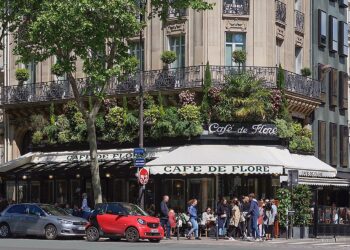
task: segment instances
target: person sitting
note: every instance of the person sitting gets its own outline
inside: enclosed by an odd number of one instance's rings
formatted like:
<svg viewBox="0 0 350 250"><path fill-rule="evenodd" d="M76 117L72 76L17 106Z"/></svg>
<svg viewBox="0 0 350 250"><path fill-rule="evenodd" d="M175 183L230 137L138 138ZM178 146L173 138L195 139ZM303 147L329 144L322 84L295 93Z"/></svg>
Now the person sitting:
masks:
<svg viewBox="0 0 350 250"><path fill-rule="evenodd" d="M215 226L215 220L216 220L214 215L210 207L208 207L205 212L202 213L201 224L201 228L205 230L207 236L207 233L211 228Z"/></svg>

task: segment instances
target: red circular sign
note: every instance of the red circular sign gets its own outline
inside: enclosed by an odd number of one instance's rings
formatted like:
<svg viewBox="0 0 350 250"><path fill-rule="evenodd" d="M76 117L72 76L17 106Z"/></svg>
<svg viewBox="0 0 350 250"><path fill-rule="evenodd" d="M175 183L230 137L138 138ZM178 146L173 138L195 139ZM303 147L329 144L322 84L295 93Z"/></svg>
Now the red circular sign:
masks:
<svg viewBox="0 0 350 250"><path fill-rule="evenodd" d="M147 169L143 168L139 171L139 173L138 177L140 184L145 185L148 183L149 179L149 171Z"/></svg>

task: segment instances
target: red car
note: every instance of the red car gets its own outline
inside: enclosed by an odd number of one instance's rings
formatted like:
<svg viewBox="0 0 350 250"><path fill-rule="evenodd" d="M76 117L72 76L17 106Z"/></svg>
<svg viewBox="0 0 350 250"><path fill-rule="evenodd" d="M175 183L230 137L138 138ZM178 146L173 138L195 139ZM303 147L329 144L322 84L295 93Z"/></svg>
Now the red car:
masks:
<svg viewBox="0 0 350 250"><path fill-rule="evenodd" d="M113 240L117 241L123 238L130 242L135 242L141 239L147 239L151 242L159 242L164 236L164 231L160 224L160 219L150 216L139 207L136 205L128 203L113 202L111 203L107 203L97 204L90 217L89 223L86 228L87 241L98 241L100 237L107 237Z"/></svg>

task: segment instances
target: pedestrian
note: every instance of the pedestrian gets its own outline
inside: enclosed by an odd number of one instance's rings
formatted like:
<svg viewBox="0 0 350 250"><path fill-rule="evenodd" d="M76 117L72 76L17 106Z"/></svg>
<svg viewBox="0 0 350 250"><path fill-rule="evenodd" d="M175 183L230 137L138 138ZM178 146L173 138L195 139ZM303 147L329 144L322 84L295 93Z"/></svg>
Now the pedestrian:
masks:
<svg viewBox="0 0 350 250"><path fill-rule="evenodd" d="M171 230L171 235L174 235L176 226L176 217L175 212L172 208L171 210L170 208L168 216L169 220L169 222Z"/></svg>
<svg viewBox="0 0 350 250"><path fill-rule="evenodd" d="M259 207L256 198L255 200L255 195L256 194L252 193L250 195L249 193L250 206L249 213L251 216L251 225L250 223L252 233L252 237L257 241L261 241L258 228Z"/></svg>
<svg viewBox="0 0 350 250"><path fill-rule="evenodd" d="M169 196L164 194L163 199L160 205L161 218L160 219L161 225L166 233L166 239L171 239L171 229L169 221L169 210L168 205L167 205L169 201Z"/></svg>
<svg viewBox="0 0 350 250"><path fill-rule="evenodd" d="M239 207L239 202L237 198L234 198L232 202L231 214L229 230L229 240L234 241L237 236L238 231L239 227L240 220L241 214Z"/></svg>
<svg viewBox="0 0 350 250"><path fill-rule="evenodd" d="M67 203L65 206L64 210L69 214L72 215L73 213L73 209L69 207L71 206Z"/></svg>
<svg viewBox="0 0 350 250"><path fill-rule="evenodd" d="M88 205L88 198L87 193L83 193L82 196L82 204L81 209L82 213L82 217L88 220L89 219L91 210L89 206Z"/></svg>
<svg viewBox="0 0 350 250"><path fill-rule="evenodd" d="M219 203L217 211L218 219L219 237L224 237L226 236L227 226L228 223L227 222L230 216L230 211L229 207L225 198L223 198L221 202L222 203Z"/></svg>
<svg viewBox="0 0 350 250"><path fill-rule="evenodd" d="M258 205L259 203L259 211L258 224L259 234L262 238L264 234L264 208L265 204L263 200L261 200L263 199L259 200Z"/></svg>
<svg viewBox="0 0 350 250"><path fill-rule="evenodd" d="M250 204L249 197L247 196L243 196L240 210L241 210L241 228L242 236L243 238L250 237L251 235L251 225L250 227L251 221L251 215L249 214Z"/></svg>
<svg viewBox="0 0 350 250"><path fill-rule="evenodd" d="M265 206L264 213L264 223L266 235L266 240L271 240L272 230L273 232L274 226L274 220L275 222L274 214L273 212L271 203L268 201Z"/></svg>
<svg viewBox="0 0 350 250"><path fill-rule="evenodd" d="M197 207L196 209L197 203L198 203L196 199L193 199L188 202L188 213L190 217L191 227L191 228L186 237L186 238L190 240L191 238L192 233L194 233L196 241L197 240L201 240L198 235L198 231L197 212Z"/></svg>
<svg viewBox="0 0 350 250"><path fill-rule="evenodd" d="M276 201L273 199L271 199L271 206L273 213L274 219L274 223L273 225L271 239L272 239L276 238L275 231L275 224L279 223L278 222L278 209L276 205Z"/></svg>

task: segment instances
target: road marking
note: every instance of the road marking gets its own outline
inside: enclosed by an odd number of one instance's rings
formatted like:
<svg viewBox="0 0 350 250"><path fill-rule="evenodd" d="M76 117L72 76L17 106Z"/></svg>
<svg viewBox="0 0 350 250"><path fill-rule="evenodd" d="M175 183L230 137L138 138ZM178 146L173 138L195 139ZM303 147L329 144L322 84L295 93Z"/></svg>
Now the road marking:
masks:
<svg viewBox="0 0 350 250"><path fill-rule="evenodd" d="M350 245L339 245L339 247L350 247Z"/></svg>
<svg viewBox="0 0 350 250"><path fill-rule="evenodd" d="M314 241L310 242L298 242L286 243L289 245L297 245L310 244L317 243L317 241Z"/></svg>
<svg viewBox="0 0 350 250"><path fill-rule="evenodd" d="M335 245L341 245L345 243L319 243L317 244L311 244L314 246L320 246Z"/></svg>

